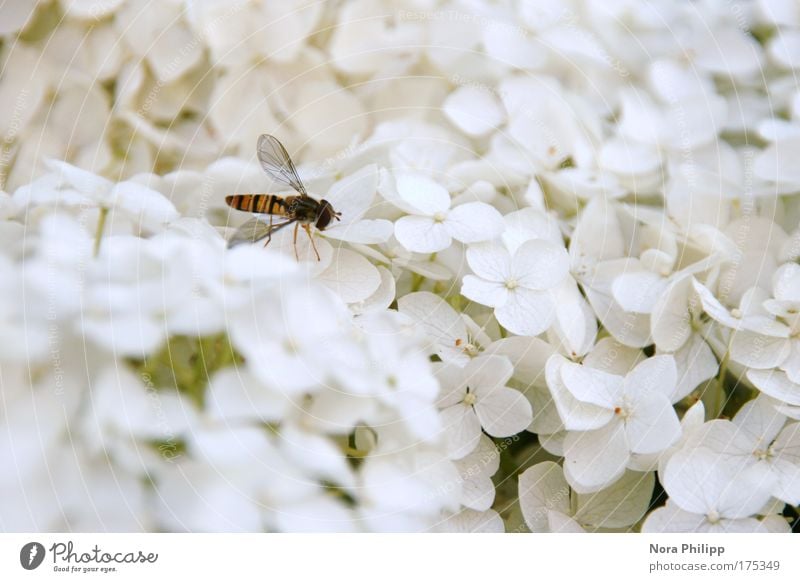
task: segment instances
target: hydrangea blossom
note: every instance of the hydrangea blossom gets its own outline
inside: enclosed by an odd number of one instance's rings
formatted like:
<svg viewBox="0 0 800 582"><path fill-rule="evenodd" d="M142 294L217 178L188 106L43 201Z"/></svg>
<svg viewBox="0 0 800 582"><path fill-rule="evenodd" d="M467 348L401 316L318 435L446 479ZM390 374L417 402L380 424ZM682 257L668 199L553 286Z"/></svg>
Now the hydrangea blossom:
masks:
<svg viewBox="0 0 800 582"><path fill-rule="evenodd" d="M397 177L397 190L403 204L412 214L395 221L395 237L407 249L414 252L429 253L440 251L450 247L453 238L465 243L471 243L489 240L499 235L502 230L502 217L494 208L481 202L466 203L450 209L450 195L443 187L427 177L411 175L402 175Z"/></svg>
<svg viewBox="0 0 800 582"><path fill-rule="evenodd" d="M461 292L466 298L494 308L497 321L514 334L536 336L553 325L555 304L551 293L565 278L568 271L568 257L565 250L548 241L532 240L522 244L512 255L503 244L489 243L470 246L467 251L467 262L475 275L465 275Z"/></svg>
<svg viewBox="0 0 800 582"><path fill-rule="evenodd" d="M653 473L638 473L630 471L612 486L600 492L580 495L570 489L559 466L547 460L530 468L520 475L519 482L520 504L526 524L531 532L582 532L596 528L625 528L637 522L647 510L651 498L654 479Z"/></svg>
<svg viewBox="0 0 800 582"><path fill-rule="evenodd" d="M461 458L473 451L478 445L482 430L494 437L507 437L522 431L530 424L532 416L530 404L521 393L505 385L511 377L514 369L508 359L499 356L491 355L472 359L465 367L443 366L438 369L437 373L443 388L438 404L441 409L448 452L452 458Z"/></svg>
<svg viewBox="0 0 800 582"><path fill-rule="evenodd" d="M569 432L565 440L565 474L574 487L587 491L602 489L619 478L631 460L631 454L651 454L665 450L680 437L681 430L678 418L671 404L671 397L677 383L677 375L674 359L670 356L657 356L644 360L623 377L569 362L555 356L548 364L552 375L561 377L551 385L556 405Z"/></svg>
<svg viewBox="0 0 800 582"><path fill-rule="evenodd" d="M797 526L800 406L800 227L800 172L800 97L794 77L800 65L800 13L792 0L682 5L592 1L468 2L353 1L344 3L193 0L62 0L0 3L0 389L2 525L10 531L506 531L783 532ZM287 227L264 243L226 248L230 232L251 217L226 205L225 196L240 193L291 195L284 184L269 183L252 150L263 132L284 142L309 195L331 202L342 220L297 239Z"/></svg>

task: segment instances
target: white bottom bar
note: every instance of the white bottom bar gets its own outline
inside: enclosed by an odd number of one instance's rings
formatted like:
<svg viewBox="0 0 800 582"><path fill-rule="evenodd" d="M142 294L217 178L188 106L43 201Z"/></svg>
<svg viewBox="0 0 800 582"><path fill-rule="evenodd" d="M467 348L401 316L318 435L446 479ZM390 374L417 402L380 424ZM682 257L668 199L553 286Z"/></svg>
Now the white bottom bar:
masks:
<svg viewBox="0 0 800 582"><path fill-rule="evenodd" d="M0 534L0 580L73 580L90 578L96 580L211 580L240 581L251 580L319 580L329 582L445 580L498 582L528 580L598 579L598 575L616 580L704 580L724 576L726 580L796 580L798 575L798 539L790 535L743 534L739 535L611 535L549 534L508 535L452 534L427 535L173 534ZM37 568L28 570L23 565L39 562Z"/></svg>

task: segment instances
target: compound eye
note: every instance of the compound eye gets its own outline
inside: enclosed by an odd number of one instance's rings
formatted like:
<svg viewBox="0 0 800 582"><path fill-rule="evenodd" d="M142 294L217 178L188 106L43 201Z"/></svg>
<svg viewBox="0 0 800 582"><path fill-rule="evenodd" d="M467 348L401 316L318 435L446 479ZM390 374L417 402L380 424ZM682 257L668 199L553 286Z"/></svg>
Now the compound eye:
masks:
<svg viewBox="0 0 800 582"><path fill-rule="evenodd" d="M319 214L317 218L315 226L320 230L324 230L328 226L331 221L332 217L332 211L329 204L325 203L320 210Z"/></svg>

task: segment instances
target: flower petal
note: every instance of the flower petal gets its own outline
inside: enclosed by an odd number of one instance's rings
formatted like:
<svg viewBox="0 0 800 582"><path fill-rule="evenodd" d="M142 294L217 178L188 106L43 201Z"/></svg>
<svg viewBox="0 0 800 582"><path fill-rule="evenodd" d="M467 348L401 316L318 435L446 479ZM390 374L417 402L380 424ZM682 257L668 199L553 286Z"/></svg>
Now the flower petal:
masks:
<svg viewBox="0 0 800 582"><path fill-rule="evenodd" d="M747 377L756 387L764 393L785 403L794 406L800 406L800 384L795 383L790 380L785 373L779 370L748 370Z"/></svg>
<svg viewBox="0 0 800 582"><path fill-rule="evenodd" d="M490 91L478 87L464 86L457 89L446 98L443 105L444 114L453 124L469 135L474 136L484 135L497 128L504 118L504 113L498 101Z"/></svg>
<svg viewBox="0 0 800 582"><path fill-rule="evenodd" d="M509 359L499 355L483 355L471 360L463 369L464 381L471 387L471 391L476 394L479 398L490 395L493 391L502 388L511 379L514 369Z"/></svg>
<svg viewBox="0 0 800 582"><path fill-rule="evenodd" d="M376 267L361 255L346 249L336 249L334 259L328 267L315 278L341 297L346 303L353 303L365 300L377 290L381 283L380 274Z"/></svg>
<svg viewBox="0 0 800 582"><path fill-rule="evenodd" d="M586 300L581 294L573 278L569 277L559 287L555 298L556 308L556 320L553 329L560 339L567 352L574 357L586 355L594 346L597 334L597 320L594 313Z"/></svg>
<svg viewBox="0 0 800 582"><path fill-rule="evenodd" d="M448 214L444 224L450 235L457 240L464 243L475 243L494 239L502 233L505 225L502 216L494 207L482 202L472 202L470 203L462 204L452 209Z"/></svg>
<svg viewBox="0 0 800 582"><path fill-rule="evenodd" d="M371 209L377 192L379 175L376 165L370 164L346 176L332 185L324 197L333 207L337 211L342 213L341 220L342 225L357 222Z"/></svg>
<svg viewBox="0 0 800 582"><path fill-rule="evenodd" d="M702 383L712 378L717 374L719 367L717 360L711 348L699 334L692 334L689 339L674 355L675 361L678 371L678 381L670 400L674 403L689 395L694 389Z"/></svg>
<svg viewBox="0 0 800 582"><path fill-rule="evenodd" d="M432 216L439 212L446 212L450 207L451 200L448 191L442 186L430 178L417 174L402 173L396 177L396 185L397 191L402 200L423 215Z"/></svg>
<svg viewBox="0 0 800 582"><path fill-rule="evenodd" d="M441 411L441 418L444 432L446 448L451 459L460 459L472 452L478 445L481 433L481 428L479 420L471 407L459 403Z"/></svg>
<svg viewBox="0 0 800 582"><path fill-rule="evenodd" d="M500 324L510 331L518 335L531 336L536 336L548 329L555 319L554 305L549 293L541 291L537 291L518 287L513 292L509 292L507 300L500 306L495 308L495 316Z"/></svg>
<svg viewBox="0 0 800 582"><path fill-rule="evenodd" d="M508 437L523 431L530 425L532 418L532 411L530 403L521 392L507 387L501 387L478 399L474 408L481 425L488 434L495 437Z"/></svg>
<svg viewBox="0 0 800 582"><path fill-rule="evenodd" d="M508 296L508 289L500 283L492 282L470 275L465 275L460 293L472 301L491 307L497 307L506 303Z"/></svg>
<svg viewBox="0 0 800 582"><path fill-rule="evenodd" d="M704 531L703 526L707 525L706 516L702 514L685 511L676 504L668 500L665 506L657 509L649 514L642 527L642 533L677 533L681 532L691 533Z"/></svg>
<svg viewBox="0 0 800 582"><path fill-rule="evenodd" d="M670 355L658 355L641 361L625 378L624 391L627 395L634 397L643 392L651 392L663 395L668 398L673 395L677 381L677 369L674 357Z"/></svg>
<svg viewBox="0 0 800 582"><path fill-rule="evenodd" d="M574 397L565 385L561 375L562 369L569 361L561 355L555 355L548 359L545 372L548 386L557 410L564 424L565 428L571 431L585 431L599 428L607 424L613 417L613 410L593 404L583 402Z"/></svg>
<svg viewBox="0 0 800 582"><path fill-rule="evenodd" d="M689 307L690 295L693 291L692 282L692 277L683 277L669 286L654 303L651 310L651 333L654 341L660 350L671 352L679 350L691 335L692 331ZM615 299L619 300L615 293Z"/></svg>
<svg viewBox="0 0 800 582"><path fill-rule="evenodd" d="M633 525L646 513L649 507L655 482L655 476L654 472L644 473L627 470L623 477L606 489L590 494L578 494L577 499L577 507L575 511L575 519L582 524L606 528L621 528Z"/></svg>
<svg viewBox="0 0 800 582"><path fill-rule="evenodd" d="M467 328L463 318L443 299L437 295L427 292L417 292L404 295L398 299L398 311L409 316L423 328L432 344L432 348L436 351L445 362L454 361L466 363L469 358L457 344L458 339L463 345L467 340Z"/></svg>
<svg viewBox="0 0 800 582"><path fill-rule="evenodd" d="M648 314L652 312L658 300L662 296L667 285L667 280L659 275L647 270L623 274L615 279L612 285L612 292L615 300L627 312Z"/></svg>
<svg viewBox="0 0 800 582"><path fill-rule="evenodd" d="M152 225L160 225L177 219L180 215L172 203L159 192L132 181L127 181L115 185L111 190L108 203L113 203L118 207L141 221L145 227L152 227Z"/></svg>
<svg viewBox="0 0 800 582"><path fill-rule="evenodd" d="M565 451L564 473L568 482L578 493L589 493L603 489L613 483L623 475L630 456L623 424L619 422L612 422L604 427L594 431L582 432L568 432L564 443Z"/></svg>
<svg viewBox="0 0 800 582"><path fill-rule="evenodd" d="M478 276L489 281L495 282L504 283L508 280L511 274L511 256L502 244L492 242L480 243L469 246L466 253L467 262L474 273Z"/></svg>
<svg viewBox="0 0 800 582"><path fill-rule="evenodd" d="M663 484L672 501L685 511L705 515L715 512L729 518L747 517L754 514L766 504L770 497L770 492L752 480L740 463L725 462L718 454L708 448L695 447L676 452L667 464L663 477Z"/></svg>
<svg viewBox="0 0 800 582"><path fill-rule="evenodd" d="M350 223L334 224L325 229L323 236L347 242L359 244L376 244L386 242L392 235L394 230L394 226L391 221L380 219L370 219L366 220L360 220L354 223Z"/></svg>
<svg viewBox="0 0 800 582"><path fill-rule="evenodd" d="M570 362L565 362L561 368L561 378L565 386L575 398L581 401L612 410L619 405L622 398L624 381L622 377Z"/></svg>
<svg viewBox="0 0 800 582"><path fill-rule="evenodd" d="M430 253L441 251L448 248L452 244L452 239L444 224L435 221L431 218L424 216L417 216L411 215L400 218L395 224L395 237L405 248L413 252Z"/></svg>
<svg viewBox="0 0 800 582"><path fill-rule="evenodd" d="M666 449L680 438L681 432L681 426L676 413L667 397L659 393L649 393L637 399L630 417L626 421L626 432L631 452L639 454L648 454L660 452Z"/></svg>
<svg viewBox="0 0 800 582"><path fill-rule="evenodd" d="M538 240L532 240L524 243L517 250L512 259L512 277L516 279L519 284L532 289L541 290L550 289L559 285L564 279L569 271L569 258L565 249L548 241Z"/></svg>
<svg viewBox="0 0 800 582"><path fill-rule="evenodd" d="M548 510L555 510L565 514L571 513L570 502L570 489L563 475L561 467L552 461L546 461L537 464L524 471L519 478L519 501L524 520L530 530L535 533L548 531L547 522Z"/></svg>
<svg viewBox="0 0 800 582"><path fill-rule="evenodd" d="M733 360L750 368L761 369L767 369L774 368L781 364L790 354L791 341L785 338L768 336L745 330L735 332L731 341L730 355Z"/></svg>

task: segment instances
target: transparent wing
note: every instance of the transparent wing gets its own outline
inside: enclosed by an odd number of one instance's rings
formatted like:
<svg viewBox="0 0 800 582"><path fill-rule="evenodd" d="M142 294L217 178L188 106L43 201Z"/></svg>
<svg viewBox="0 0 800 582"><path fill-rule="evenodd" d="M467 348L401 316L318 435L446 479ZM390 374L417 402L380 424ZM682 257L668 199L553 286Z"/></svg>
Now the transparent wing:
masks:
<svg viewBox="0 0 800 582"><path fill-rule="evenodd" d="M239 227L228 240L228 249L240 244L247 243L254 243L267 237L284 227L295 222L296 218L277 223L270 224L259 218L252 218Z"/></svg>
<svg viewBox="0 0 800 582"><path fill-rule="evenodd" d="M278 139L271 135L264 134L259 137L257 145L257 156L263 168L273 179L289 186L302 195L308 195L298 175L295 167L287 151Z"/></svg>

